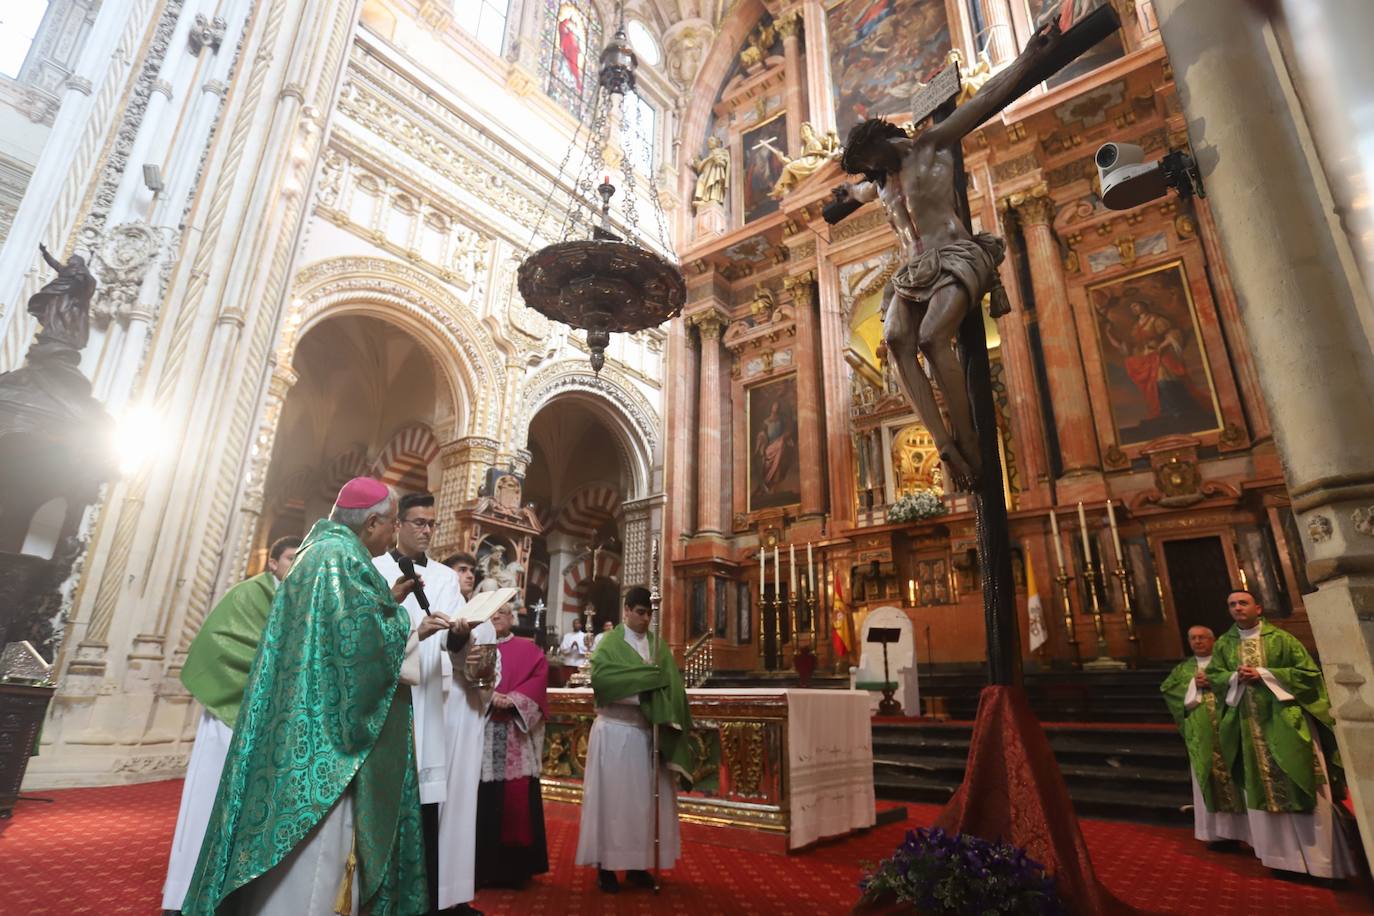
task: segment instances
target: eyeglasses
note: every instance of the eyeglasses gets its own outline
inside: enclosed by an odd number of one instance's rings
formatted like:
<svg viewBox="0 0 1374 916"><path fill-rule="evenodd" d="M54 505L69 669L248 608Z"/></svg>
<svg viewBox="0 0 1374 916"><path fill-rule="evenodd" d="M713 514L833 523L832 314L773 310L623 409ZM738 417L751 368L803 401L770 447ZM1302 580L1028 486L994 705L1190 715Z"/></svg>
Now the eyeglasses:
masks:
<svg viewBox="0 0 1374 916"><path fill-rule="evenodd" d="M437 520L427 519L407 519L402 521L403 524L409 524L420 530L427 529L437 531L441 525Z"/></svg>

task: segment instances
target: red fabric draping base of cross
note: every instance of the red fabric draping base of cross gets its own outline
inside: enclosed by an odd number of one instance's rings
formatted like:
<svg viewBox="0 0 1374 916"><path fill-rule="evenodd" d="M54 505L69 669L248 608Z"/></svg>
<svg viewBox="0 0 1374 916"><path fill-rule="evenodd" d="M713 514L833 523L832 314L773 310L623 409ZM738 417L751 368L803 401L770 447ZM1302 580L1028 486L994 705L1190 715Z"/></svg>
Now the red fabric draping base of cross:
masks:
<svg viewBox="0 0 1374 916"><path fill-rule="evenodd" d="M1046 736L1022 687L990 686L982 690L963 783L935 822L947 832L964 832L990 840L1005 840L1022 848L1056 878L1059 893L1069 913L1113 916L1137 912L1113 896L1097 879L1068 791Z"/></svg>

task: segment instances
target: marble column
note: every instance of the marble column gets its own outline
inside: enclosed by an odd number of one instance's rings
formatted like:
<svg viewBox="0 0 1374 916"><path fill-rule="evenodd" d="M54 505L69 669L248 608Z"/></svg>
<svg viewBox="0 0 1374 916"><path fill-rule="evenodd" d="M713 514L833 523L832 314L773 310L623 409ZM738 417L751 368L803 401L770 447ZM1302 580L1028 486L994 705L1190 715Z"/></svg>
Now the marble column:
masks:
<svg viewBox="0 0 1374 916"><path fill-rule="evenodd" d="M795 314L797 387L799 450L801 482L801 513L803 517L819 517L824 514L825 478L823 439L825 431L822 408L823 402L820 384L820 352L817 320L814 271L808 271L784 279L784 290L790 293Z"/></svg>
<svg viewBox="0 0 1374 916"><path fill-rule="evenodd" d="M1017 212L1023 230L1049 386L1053 403L1056 428L1065 476L1100 470L1098 445L1077 333L1059 249L1051 225L1055 209L1046 188L1042 185L1027 192L1011 196L1006 204Z"/></svg>
<svg viewBox="0 0 1374 916"><path fill-rule="evenodd" d="M723 475L722 456L722 382L721 337L725 324L724 314L712 309L692 316L692 323L698 331L701 350L698 397L699 405L697 436L697 534L719 536L724 534L722 486Z"/></svg>
<svg viewBox="0 0 1374 916"><path fill-rule="evenodd" d="M854 525L856 504L853 468L854 464L850 407L851 403L850 368L843 357L850 339L849 316L840 295L838 269L828 258L828 252L822 250L818 266L819 310L824 408L828 421L825 428L830 501L828 531L836 532Z"/></svg>
<svg viewBox="0 0 1374 916"><path fill-rule="evenodd" d="M1014 275L1008 260L1002 267L1003 283L1013 304L1012 312L998 319L997 324L1000 337L1000 353L1005 372L1012 430L1015 441L1023 493L1035 492L1049 475L1048 457L1046 453L1044 421L1026 324L1029 316L1019 298Z"/></svg>
<svg viewBox="0 0 1374 916"><path fill-rule="evenodd" d="M837 128L833 91L836 77L831 71L829 57L823 53L813 53L806 56L807 99L809 108L809 119L818 134ZM817 50L829 47L828 37L827 11L821 0L805 0L802 9L805 33L808 42Z"/></svg>
<svg viewBox="0 0 1374 916"><path fill-rule="evenodd" d="M1155 0L1161 31L1171 59L1189 131L1241 307L1245 331L1260 374L1307 561L1307 574L1318 590L1304 598L1330 696L1337 736L1366 853L1374 857L1374 605L1374 436L1374 343L1362 324L1360 310L1368 308L1342 226L1328 204L1329 187L1304 112L1295 95L1277 35L1246 3L1238 0Z"/></svg>
<svg viewBox="0 0 1374 916"><path fill-rule="evenodd" d="M980 6L986 31L982 36L974 36L974 54L985 45L992 64L995 68L1013 59L1017 49L1009 0L976 0ZM976 61L969 61L971 66Z"/></svg>
<svg viewBox="0 0 1374 916"><path fill-rule="evenodd" d="M789 155L798 156L801 150L800 125L807 115L802 106L802 86L804 62L800 51L800 34L802 27L802 15L798 10L782 15L777 21L777 28L782 37L785 64L784 81L784 109L786 113L787 150Z"/></svg>

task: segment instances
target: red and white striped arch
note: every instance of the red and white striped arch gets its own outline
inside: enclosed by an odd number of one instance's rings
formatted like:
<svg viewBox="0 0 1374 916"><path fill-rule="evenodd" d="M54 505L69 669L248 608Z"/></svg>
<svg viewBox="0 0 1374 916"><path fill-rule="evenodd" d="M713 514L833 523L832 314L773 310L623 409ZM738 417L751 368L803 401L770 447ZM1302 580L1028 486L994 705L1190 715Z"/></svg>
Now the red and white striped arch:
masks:
<svg viewBox="0 0 1374 916"><path fill-rule="evenodd" d="M368 465L365 452L361 446L357 446L339 455L330 461L320 479L321 489L319 494L332 504L343 484L355 477L362 476L368 473Z"/></svg>
<svg viewBox="0 0 1374 916"><path fill-rule="evenodd" d="M621 511L621 498L617 489L606 483L595 483L580 489L564 504L555 521L554 530L569 534L578 542L590 541L605 524L618 518Z"/></svg>
<svg viewBox="0 0 1374 916"><path fill-rule="evenodd" d="M619 555L607 550L588 551L564 571L562 579L562 596L561 609L563 613L580 614L588 586L594 578L603 578L619 580L623 559ZM595 555L595 576L593 576L593 559Z"/></svg>
<svg viewBox="0 0 1374 916"><path fill-rule="evenodd" d="M379 479L396 488L400 493L429 491L428 467L439 455L439 445L433 434L427 427L416 425L404 429L397 433L373 463L371 473Z"/></svg>

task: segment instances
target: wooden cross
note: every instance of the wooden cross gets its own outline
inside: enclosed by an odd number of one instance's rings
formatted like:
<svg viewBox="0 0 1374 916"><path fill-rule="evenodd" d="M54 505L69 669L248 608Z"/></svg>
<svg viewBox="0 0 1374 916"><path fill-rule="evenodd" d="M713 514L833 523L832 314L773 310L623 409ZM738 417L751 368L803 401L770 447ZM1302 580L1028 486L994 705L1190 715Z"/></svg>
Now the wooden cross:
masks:
<svg viewBox="0 0 1374 916"><path fill-rule="evenodd" d="M982 469L971 495L974 504L986 631L989 683L997 685L1021 684L1022 675L1009 528L987 346L981 305L975 302L960 325L958 337L965 361L965 374ZM1056 48L1014 86L1006 105L1019 98L1069 64L1121 26L1114 8L1102 5L1063 33ZM952 114L961 87L957 64L953 62L915 93L912 102L913 120L918 125L930 117L937 123ZM956 208L967 230L973 233L966 192L967 182L960 145L953 145ZM828 222L837 222L859 207L851 201L831 205L824 214Z"/></svg>

